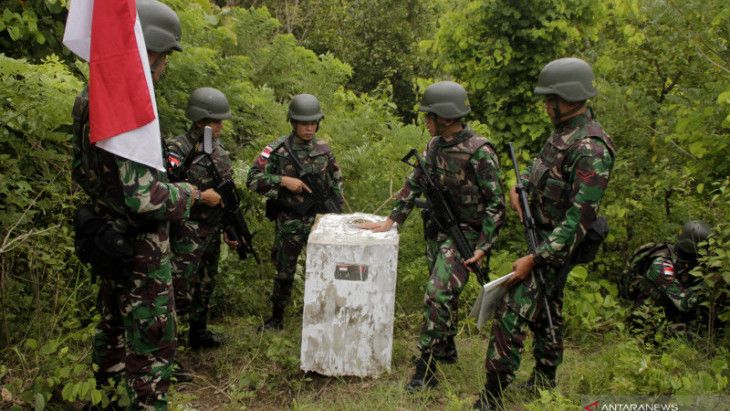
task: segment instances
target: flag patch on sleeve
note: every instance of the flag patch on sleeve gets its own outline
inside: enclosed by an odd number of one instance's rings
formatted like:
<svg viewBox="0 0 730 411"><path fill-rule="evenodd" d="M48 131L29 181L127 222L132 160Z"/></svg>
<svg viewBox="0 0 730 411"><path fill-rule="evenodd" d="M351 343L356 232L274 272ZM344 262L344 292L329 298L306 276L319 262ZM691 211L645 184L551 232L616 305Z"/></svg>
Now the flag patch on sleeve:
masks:
<svg viewBox="0 0 730 411"><path fill-rule="evenodd" d="M664 262L663 265L663 274L667 277L673 277L674 275L674 268L672 264L668 262Z"/></svg>
<svg viewBox="0 0 730 411"><path fill-rule="evenodd" d="M261 152L260 156L267 159L269 158L272 151L272 147L267 145L263 151Z"/></svg>
<svg viewBox="0 0 730 411"><path fill-rule="evenodd" d="M180 160L176 155L172 154L171 154L169 155L168 156L168 168L172 169L177 168L180 164Z"/></svg>

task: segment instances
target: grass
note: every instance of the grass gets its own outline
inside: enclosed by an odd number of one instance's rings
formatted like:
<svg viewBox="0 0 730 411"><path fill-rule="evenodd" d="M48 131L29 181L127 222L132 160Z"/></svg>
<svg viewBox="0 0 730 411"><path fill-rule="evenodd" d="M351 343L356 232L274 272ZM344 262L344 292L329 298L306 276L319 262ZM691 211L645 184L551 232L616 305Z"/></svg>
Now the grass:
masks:
<svg viewBox="0 0 730 411"><path fill-rule="evenodd" d="M198 352L182 351L179 358L196 373L192 383L176 385L171 396L172 409L229 410L250 409L339 410L427 410L431 409L468 410L485 381L484 364L488 335L486 331L476 332L470 319L465 321L457 338L460 359L456 365L439 365L438 374L440 382L439 387L416 394L407 393L404 388L413 371L412 361L416 353L415 343L420 320L417 315L398 315L395 322L392 371L378 378L341 378L302 373L298 368L301 320L296 320L290 312L285 330L279 333L256 331L261 321L258 317L227 318L212 327L227 334L227 344L220 349ZM542 392L536 399L512 387L506 393L506 410L580 409L581 395L619 394L621 387L632 389L632 377L626 361L648 355L636 341L616 333L596 335L592 342L577 344L566 340L565 359L558 373L558 390ZM517 382L526 381L534 363L530 352L532 340L528 339L522 365L517 376ZM640 371L642 364L639 359L634 366Z"/></svg>

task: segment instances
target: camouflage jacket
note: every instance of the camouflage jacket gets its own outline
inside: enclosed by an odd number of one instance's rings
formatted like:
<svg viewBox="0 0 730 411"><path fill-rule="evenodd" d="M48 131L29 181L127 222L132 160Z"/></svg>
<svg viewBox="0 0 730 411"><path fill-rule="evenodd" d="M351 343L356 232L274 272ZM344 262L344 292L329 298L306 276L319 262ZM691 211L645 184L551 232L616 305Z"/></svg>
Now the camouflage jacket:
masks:
<svg viewBox="0 0 730 411"><path fill-rule="evenodd" d="M555 266L562 265L581 241L596 216L614 164L615 150L612 140L603 130L599 123L587 112L571 119L558 126L528 170L524 177L529 195L531 210L543 240L537 247L538 263L547 262Z"/></svg>
<svg viewBox="0 0 730 411"><path fill-rule="evenodd" d="M634 298L638 295L646 295L657 301L670 301L680 312L686 312L694 309L698 301L698 297L691 287L694 282L689 273L697 262L682 261L678 258L672 245L648 243L638 248L632 257L622 279L622 289L627 297Z"/></svg>
<svg viewBox="0 0 730 411"><path fill-rule="evenodd" d="M201 190L216 187L216 178L219 177L223 181L232 178L232 166L229 154L223 147L219 139L214 139L212 152L210 158L202 152L202 130L191 128L188 132L172 139L167 142L167 166L170 179L175 182L182 181L191 183ZM220 210L220 207L213 208L201 204L193 206L189 219L198 221L207 220L215 210ZM216 177L213 167L218 172Z"/></svg>
<svg viewBox="0 0 730 411"><path fill-rule="evenodd" d="M292 135L283 137L268 145L264 149L254 161L247 178L247 184L250 189L271 199L275 199L283 209L293 208L305 201L304 193L294 193L281 186L281 176L298 177L299 176L294 165L289 158L289 154L284 146L285 139L290 139L292 150L299 160L305 171L310 172L321 179L321 186L329 188L329 193L323 194L335 199L341 206L344 202L343 187L343 181L340 169L330 148L326 143L314 137L311 141L307 142Z"/></svg>
<svg viewBox="0 0 730 411"><path fill-rule="evenodd" d="M72 177L90 197L99 210L115 218L124 217L134 223L143 224L145 220L176 220L188 217L193 201L191 194L194 188L190 183L168 183L166 174L141 164L116 156L97 147L89 142L88 103L88 93L86 88L76 99L72 113L74 120L74 127Z"/></svg>
<svg viewBox="0 0 730 411"><path fill-rule="evenodd" d="M480 233L475 249L489 251L505 216L504 193L498 157L492 145L483 137L466 128L448 142L437 136L430 140L423 155L425 168L431 174L431 178L446 192L458 220L463 229L470 229ZM389 218L400 224L404 222L414 207L415 201L424 191L423 175L419 169L415 169L406 180L404 185L396 196L396 203Z"/></svg>

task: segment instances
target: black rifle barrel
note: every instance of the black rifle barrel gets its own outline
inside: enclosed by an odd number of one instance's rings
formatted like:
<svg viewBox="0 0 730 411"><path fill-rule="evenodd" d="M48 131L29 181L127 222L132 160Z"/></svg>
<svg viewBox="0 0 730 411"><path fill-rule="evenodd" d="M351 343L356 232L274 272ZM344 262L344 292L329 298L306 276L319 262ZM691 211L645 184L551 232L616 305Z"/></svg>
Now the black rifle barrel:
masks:
<svg viewBox="0 0 730 411"><path fill-rule="evenodd" d="M204 151L203 153L207 158L210 164L208 168L213 174L216 185L215 189L221 197L223 204L223 214L222 221L224 230L228 236L229 240L236 241L237 245L236 251L240 259L245 260L250 253L258 264L262 263L252 243L253 235L250 231L243 215L235 184L232 179L223 180L210 154Z"/></svg>
<svg viewBox="0 0 730 411"><path fill-rule="evenodd" d="M469 243L460 227L453 211L444 194L444 190L434 183L424 166L423 161L418 153L416 149L411 149L407 155L402 158L402 161L422 173L426 187L424 191L433 216L439 228L449 235L452 239L459 253L464 261L470 259L473 255L474 250ZM478 281L482 284L489 282L488 274L478 263L472 263L467 265L470 270L474 272L477 276ZM415 159L414 163L409 162L411 158Z"/></svg>
<svg viewBox="0 0 730 411"><path fill-rule="evenodd" d="M522 210L523 220L523 224L525 228L525 235L530 254L534 254L537 250L538 238L534 220L531 212L527 195L525 188L522 183L519 169L512 141L508 145L508 152L514 168L516 179L516 190L520 200L520 205ZM557 343L556 340L555 331L546 291L547 291L546 285L541 267L537 267L533 269L538 281L538 284L542 291L545 308L548 320L550 333L553 343Z"/></svg>
<svg viewBox="0 0 730 411"><path fill-rule="evenodd" d="M312 202L304 207L315 207L317 212L332 213L342 213L340 205L329 196L325 194L325 189L314 177L311 173L305 171L303 166L291 148L288 137L283 144L299 177L310 189L312 193L302 193Z"/></svg>

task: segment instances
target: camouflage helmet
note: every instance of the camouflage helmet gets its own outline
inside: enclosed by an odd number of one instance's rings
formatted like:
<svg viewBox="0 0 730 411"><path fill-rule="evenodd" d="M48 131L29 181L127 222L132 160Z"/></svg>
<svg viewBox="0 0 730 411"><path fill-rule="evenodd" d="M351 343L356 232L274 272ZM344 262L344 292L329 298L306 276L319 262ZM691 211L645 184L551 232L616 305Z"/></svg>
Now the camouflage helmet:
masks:
<svg viewBox="0 0 730 411"><path fill-rule="evenodd" d="M181 32L181 26L179 18L175 12L168 6L156 0L137 0L137 10L142 28L145 44L148 51L160 53L167 53L174 50L183 51L180 44Z"/></svg>
<svg viewBox="0 0 730 411"><path fill-rule="evenodd" d="M581 59L569 57L555 60L547 64L540 72L537 84L534 90L534 94L545 95L556 95L569 102L577 102L586 100L598 94L593 84L595 78L591 66Z"/></svg>
<svg viewBox="0 0 730 411"><path fill-rule="evenodd" d="M465 116L471 111L466 90L460 84L450 81L442 81L433 84L427 87L421 100L419 111L428 113L432 113L440 117L448 119L457 119Z"/></svg>
<svg viewBox="0 0 730 411"><path fill-rule="evenodd" d="M696 256L699 247L698 244L704 241L709 237L711 229L705 222L699 221L690 221L685 223L682 231L678 237L677 242L675 246L678 251L687 255Z"/></svg>
<svg viewBox="0 0 730 411"><path fill-rule="evenodd" d="M197 89L192 92L189 98L186 113L187 118L193 122L197 122L204 119L222 120L231 118L231 113L229 104L225 94L217 89L210 87L203 87Z"/></svg>
<svg viewBox="0 0 730 411"><path fill-rule="evenodd" d="M288 109L287 120L292 121L296 121L307 122L314 121L318 122L324 118L324 114L322 113L318 99L314 96L310 94L299 94L294 96L293 96Z"/></svg>

